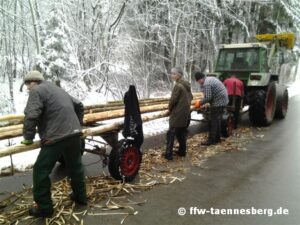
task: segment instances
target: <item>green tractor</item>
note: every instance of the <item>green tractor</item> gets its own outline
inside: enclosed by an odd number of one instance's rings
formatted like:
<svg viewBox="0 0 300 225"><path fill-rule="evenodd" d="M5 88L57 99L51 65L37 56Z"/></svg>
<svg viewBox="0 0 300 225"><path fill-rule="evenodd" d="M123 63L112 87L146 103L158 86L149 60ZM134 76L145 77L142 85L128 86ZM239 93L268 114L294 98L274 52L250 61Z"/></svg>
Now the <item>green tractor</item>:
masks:
<svg viewBox="0 0 300 225"><path fill-rule="evenodd" d="M249 117L252 124L256 126L267 126L271 124L274 117L283 119L286 116L288 107L288 93L284 77L290 77L289 70L282 68L285 68L291 64L288 59L288 50L293 49L295 37L293 33L286 33L282 34L268 34L256 35L258 42L256 43L230 44L224 44L220 46L220 48L214 73L208 74L210 75L217 76L221 81L233 75L243 81L245 89L245 96L243 102L244 106L249 105Z"/></svg>

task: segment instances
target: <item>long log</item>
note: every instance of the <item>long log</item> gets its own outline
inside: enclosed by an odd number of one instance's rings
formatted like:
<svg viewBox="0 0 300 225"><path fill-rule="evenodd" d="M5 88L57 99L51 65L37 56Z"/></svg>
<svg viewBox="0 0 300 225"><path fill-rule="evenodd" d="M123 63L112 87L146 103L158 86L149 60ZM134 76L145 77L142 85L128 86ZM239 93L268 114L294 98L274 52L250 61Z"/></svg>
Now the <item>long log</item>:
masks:
<svg viewBox="0 0 300 225"><path fill-rule="evenodd" d="M91 124L100 121L123 117L125 113L124 109L119 109L121 110L107 111L98 113L88 114L85 115L83 120L85 125ZM2 128L7 131L0 132L0 140L21 136L22 134L22 126L23 128L22 124L20 127L13 126L12 130L6 130L10 128L6 126L6 129ZM168 104L165 104L161 105L149 106L141 107L140 109L141 113L153 112L158 111L164 110L168 108Z"/></svg>
<svg viewBox="0 0 300 225"><path fill-rule="evenodd" d="M20 136L22 136L23 132L23 129L18 129L16 130L8 131L0 133L0 140L8 139L10 138L14 138Z"/></svg>
<svg viewBox="0 0 300 225"><path fill-rule="evenodd" d="M18 130L23 128L23 124L20 124L11 126L0 127L0 133L11 131Z"/></svg>
<svg viewBox="0 0 300 225"><path fill-rule="evenodd" d="M107 103L103 104L99 104L84 106L84 109L87 110L98 108L115 107L120 106L124 106L123 100L119 100L117 101L108 101ZM163 97L165 98L158 98L144 99L140 99L139 102L140 105L149 104L156 102L167 101L170 99L167 97Z"/></svg>
<svg viewBox="0 0 300 225"><path fill-rule="evenodd" d="M10 115L0 116L0 127L5 127L7 126L20 124L22 123L24 119L24 115L23 114L19 114L17 115ZM88 111L94 108L107 108L109 109L107 110L122 109L124 106L122 101L116 101L114 102L109 102L111 103L97 105L85 106L85 112L88 114L95 112L96 111ZM147 99L143 99L139 101L142 104L139 106L146 106L162 104L166 104L169 99L169 98L165 97L167 98L157 98ZM197 92L199 93L193 93L194 99L198 99L203 97L203 93L201 92ZM115 108L109 108L110 107L117 107ZM118 105L121 108L117 108ZM98 110L101 111L103 110Z"/></svg>
<svg viewBox="0 0 300 225"><path fill-rule="evenodd" d="M25 116L22 114L11 114L13 115L9 115L1 116L0 118L0 122L10 120L18 120L23 118Z"/></svg>
<svg viewBox="0 0 300 225"><path fill-rule="evenodd" d="M22 123L24 119L24 115L22 114L12 114L10 115L0 116L0 127L4 127L14 125L20 124Z"/></svg>
<svg viewBox="0 0 300 225"><path fill-rule="evenodd" d="M13 115L1 116L0 118L0 124L1 124L1 122L6 123L5 125L1 126L0 127L5 127L11 124L20 124L23 122L24 118L24 114L19 114L21 115ZM110 106L110 107L103 105L102 105L103 107L99 109L104 109L102 110L98 110L101 112L105 111L103 112L114 110L124 109L124 105L123 103L121 104L115 104L115 106ZM92 108L84 111L88 114L93 114L94 112ZM142 106L143 104L148 105L146 104L152 105L151 103L143 103ZM117 118L113 116L112 118ZM155 103L155 101L152 102ZM95 111L97 111L96 109ZM118 115L117 116L118 118Z"/></svg>
<svg viewBox="0 0 300 225"><path fill-rule="evenodd" d="M125 113L124 109L120 109L122 110L116 110L112 111L89 114L85 115L83 120L85 125L91 124L96 122L101 121L118 118L123 117ZM12 126L10 130L9 128L11 127L1 128L0 129L5 130L1 132L0 133L0 140L17 137L22 135L22 131L23 125L18 125L16 126ZM164 110L168 108L168 104L160 104L162 105L145 106L140 108L141 113L155 112ZM196 100L192 100L192 105L194 104Z"/></svg>
<svg viewBox="0 0 300 225"><path fill-rule="evenodd" d="M21 144L8 147L1 149L0 150L0 157L3 157L11 155L36 149L40 147L40 141L33 141L35 142L31 145L23 145ZM95 127L91 128L83 129L82 134L83 132L83 136L92 136L99 135L106 132L121 129L123 125L122 121L118 122L116 122L112 124ZM156 119L166 117L168 116L168 111L166 110L159 113L151 115L142 115L142 119L144 123L145 122ZM196 110L194 106L191 106L190 111Z"/></svg>
<svg viewBox="0 0 300 225"><path fill-rule="evenodd" d="M40 141L33 141L35 142L31 145L24 145L20 144L0 149L0 157L3 157L32 150L36 149L40 147ZM83 136L93 136L101 134L109 131L118 130L122 128L123 124L123 122L119 121L121 122L116 122L112 124L99 126L97 127L89 128L82 130ZM163 112L153 115L143 115L142 118L144 122L160 118L165 117L168 115L168 111L163 111Z"/></svg>
<svg viewBox="0 0 300 225"><path fill-rule="evenodd" d="M117 110L106 112L94 113L90 114L86 114L84 117L84 124L88 124L100 121L117 118L125 116L124 115L124 109L120 109L122 110ZM153 112L168 109L168 104L159 104L161 105L156 105L146 106L140 107L141 114L142 113ZM198 99L194 99L196 100L192 100L191 105L194 105L195 103Z"/></svg>
<svg viewBox="0 0 300 225"><path fill-rule="evenodd" d="M124 109L124 104L120 104L120 105L109 106L96 108L86 109L85 109L84 113L87 114L102 112L107 111L122 109ZM160 101L155 101L143 102L139 104L140 107L145 106L157 105L162 104L167 104L169 100L158 100Z"/></svg>
<svg viewBox="0 0 300 225"><path fill-rule="evenodd" d="M124 104L122 100L117 100L119 101L108 101L107 103L103 104L98 104L85 106L84 109L87 111L91 109L101 108L112 107L120 106L124 106ZM169 101L170 97L162 97L158 98L153 98L141 99L139 100L140 106L147 105L152 105L158 103L156 102L160 102ZM203 93L201 92L197 92L192 94L194 98L199 98L203 97Z"/></svg>
<svg viewBox="0 0 300 225"><path fill-rule="evenodd" d="M84 122L84 124L88 124L100 121L117 118L122 117L123 117L125 113L124 109L119 109L121 110L117 110L105 112L96 113L88 114L85 115L83 120ZM141 113L145 113L150 112L160 111L168 108L168 106L167 104L163 104L161 105L148 106L140 107L140 109Z"/></svg>

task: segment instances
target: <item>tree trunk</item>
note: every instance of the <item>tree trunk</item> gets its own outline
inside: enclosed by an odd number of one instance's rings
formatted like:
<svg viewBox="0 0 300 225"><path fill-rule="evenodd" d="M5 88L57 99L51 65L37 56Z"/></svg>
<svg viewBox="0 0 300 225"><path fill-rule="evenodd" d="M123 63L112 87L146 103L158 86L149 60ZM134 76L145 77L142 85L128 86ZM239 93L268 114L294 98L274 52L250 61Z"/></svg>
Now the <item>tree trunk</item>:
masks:
<svg viewBox="0 0 300 225"><path fill-rule="evenodd" d="M39 56L40 53L40 40L39 35L37 22L36 17L36 13L33 6L32 1L33 0L28 0L30 7L31 14L33 25L33 26L35 37L36 51Z"/></svg>
<svg viewBox="0 0 300 225"><path fill-rule="evenodd" d="M16 44L17 28L17 4L18 0L15 0L14 9L14 24L13 41L13 55L14 59L13 64L13 78L16 78L17 76L17 59Z"/></svg>
<svg viewBox="0 0 300 225"><path fill-rule="evenodd" d="M180 28L181 18L181 14L180 14L177 20L176 26L174 34L173 47L172 63L172 67L175 67L177 64L177 59L178 47L178 43Z"/></svg>

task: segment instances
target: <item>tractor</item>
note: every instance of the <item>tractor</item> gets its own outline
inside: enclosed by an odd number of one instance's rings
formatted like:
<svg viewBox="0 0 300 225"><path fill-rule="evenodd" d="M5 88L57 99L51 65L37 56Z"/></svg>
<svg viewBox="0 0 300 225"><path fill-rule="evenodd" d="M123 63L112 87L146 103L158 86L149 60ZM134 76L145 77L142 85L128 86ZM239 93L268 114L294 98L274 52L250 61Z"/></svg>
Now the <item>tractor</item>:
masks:
<svg viewBox="0 0 300 225"><path fill-rule="evenodd" d="M214 72L207 75L210 76L216 76L222 81L233 75L244 82L245 92L243 102L243 106L249 106L249 119L254 126L266 126L270 125L275 117L282 119L286 117L288 106L288 92L285 77L290 77L289 70L285 68L292 65L289 55L294 45L295 37L293 33L284 33L280 34L264 34L256 35L257 43L223 44L220 47Z"/></svg>

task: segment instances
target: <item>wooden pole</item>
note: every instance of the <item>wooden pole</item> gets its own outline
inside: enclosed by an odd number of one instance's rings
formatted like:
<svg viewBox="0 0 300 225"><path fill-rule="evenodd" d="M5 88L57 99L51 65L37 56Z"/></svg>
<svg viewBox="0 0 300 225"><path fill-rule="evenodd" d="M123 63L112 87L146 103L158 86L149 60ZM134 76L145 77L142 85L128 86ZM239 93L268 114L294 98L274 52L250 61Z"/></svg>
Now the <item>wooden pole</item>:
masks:
<svg viewBox="0 0 300 225"><path fill-rule="evenodd" d="M116 110L105 112L95 113L91 114L87 114L84 116L84 120L83 120L85 125L92 124L96 122L101 121L117 118L119 118L123 117L125 113L124 109L120 109L122 110ZM17 137L22 135L23 133L23 124L19 125L7 127L0 128L0 140ZM168 104L160 104L162 105L146 106L140 108L141 113L145 113L152 112L160 111L168 109ZM193 100L191 104L193 105L198 100Z"/></svg>
<svg viewBox="0 0 300 225"><path fill-rule="evenodd" d="M33 141L35 142L31 145L26 145L20 144L0 149L0 158L14 154L20 153L40 148L40 141ZM123 121L119 121L121 122L116 122L112 124L99 126L97 127L90 128L84 129L82 131L84 137L89 136L94 136L99 135L106 132L115 130L119 130L121 129L123 125ZM168 110L167 110L151 115L142 115L142 119L144 123L148 121L153 120L160 118L167 117L169 113ZM195 106L191 106L190 109L191 111L196 110Z"/></svg>
<svg viewBox="0 0 300 225"><path fill-rule="evenodd" d="M4 132L12 131L15 130L19 130L23 128L23 124L18 124L20 125L16 125L10 126L0 127L0 134Z"/></svg>
<svg viewBox="0 0 300 225"><path fill-rule="evenodd" d="M24 115L22 114L12 114L10 115L0 116L0 122L5 121L18 120L22 120L24 119Z"/></svg>
<svg viewBox="0 0 300 225"><path fill-rule="evenodd" d="M22 114L17 114L15 115L14 114L10 115L0 116L0 127L5 127L7 126L20 124L22 123L24 119L24 115ZM89 106L85 106L85 111L88 115L93 113L93 111L88 111L94 108L105 108L105 107L109 110L104 110L106 111L122 109L124 108L123 102L119 101L120 102L113 102L105 104L93 105ZM139 101L142 104L139 106L143 107L145 106L162 105L167 104L169 98L155 98L151 99L143 99ZM202 92L198 92L193 94L195 100L203 97L203 93ZM110 107L116 107L114 108L108 108ZM164 107L161 109L165 109ZM101 111L102 113L102 110L98 110ZM115 118L117 117L112 117Z"/></svg>
<svg viewBox="0 0 300 225"><path fill-rule="evenodd" d="M26 145L20 144L0 149L0 157L10 156L8 155L20 153L40 148L40 141L33 141L35 142L31 145ZM99 126L97 127L89 128L82 130L83 136L93 136L101 134L109 131L122 129L123 124L123 120L122 122L120 121L121 122L116 122L112 124ZM146 116L147 115L142 116L142 118L144 122L155 119L165 117L168 115L168 111L163 111L159 113L158 114Z"/></svg>

